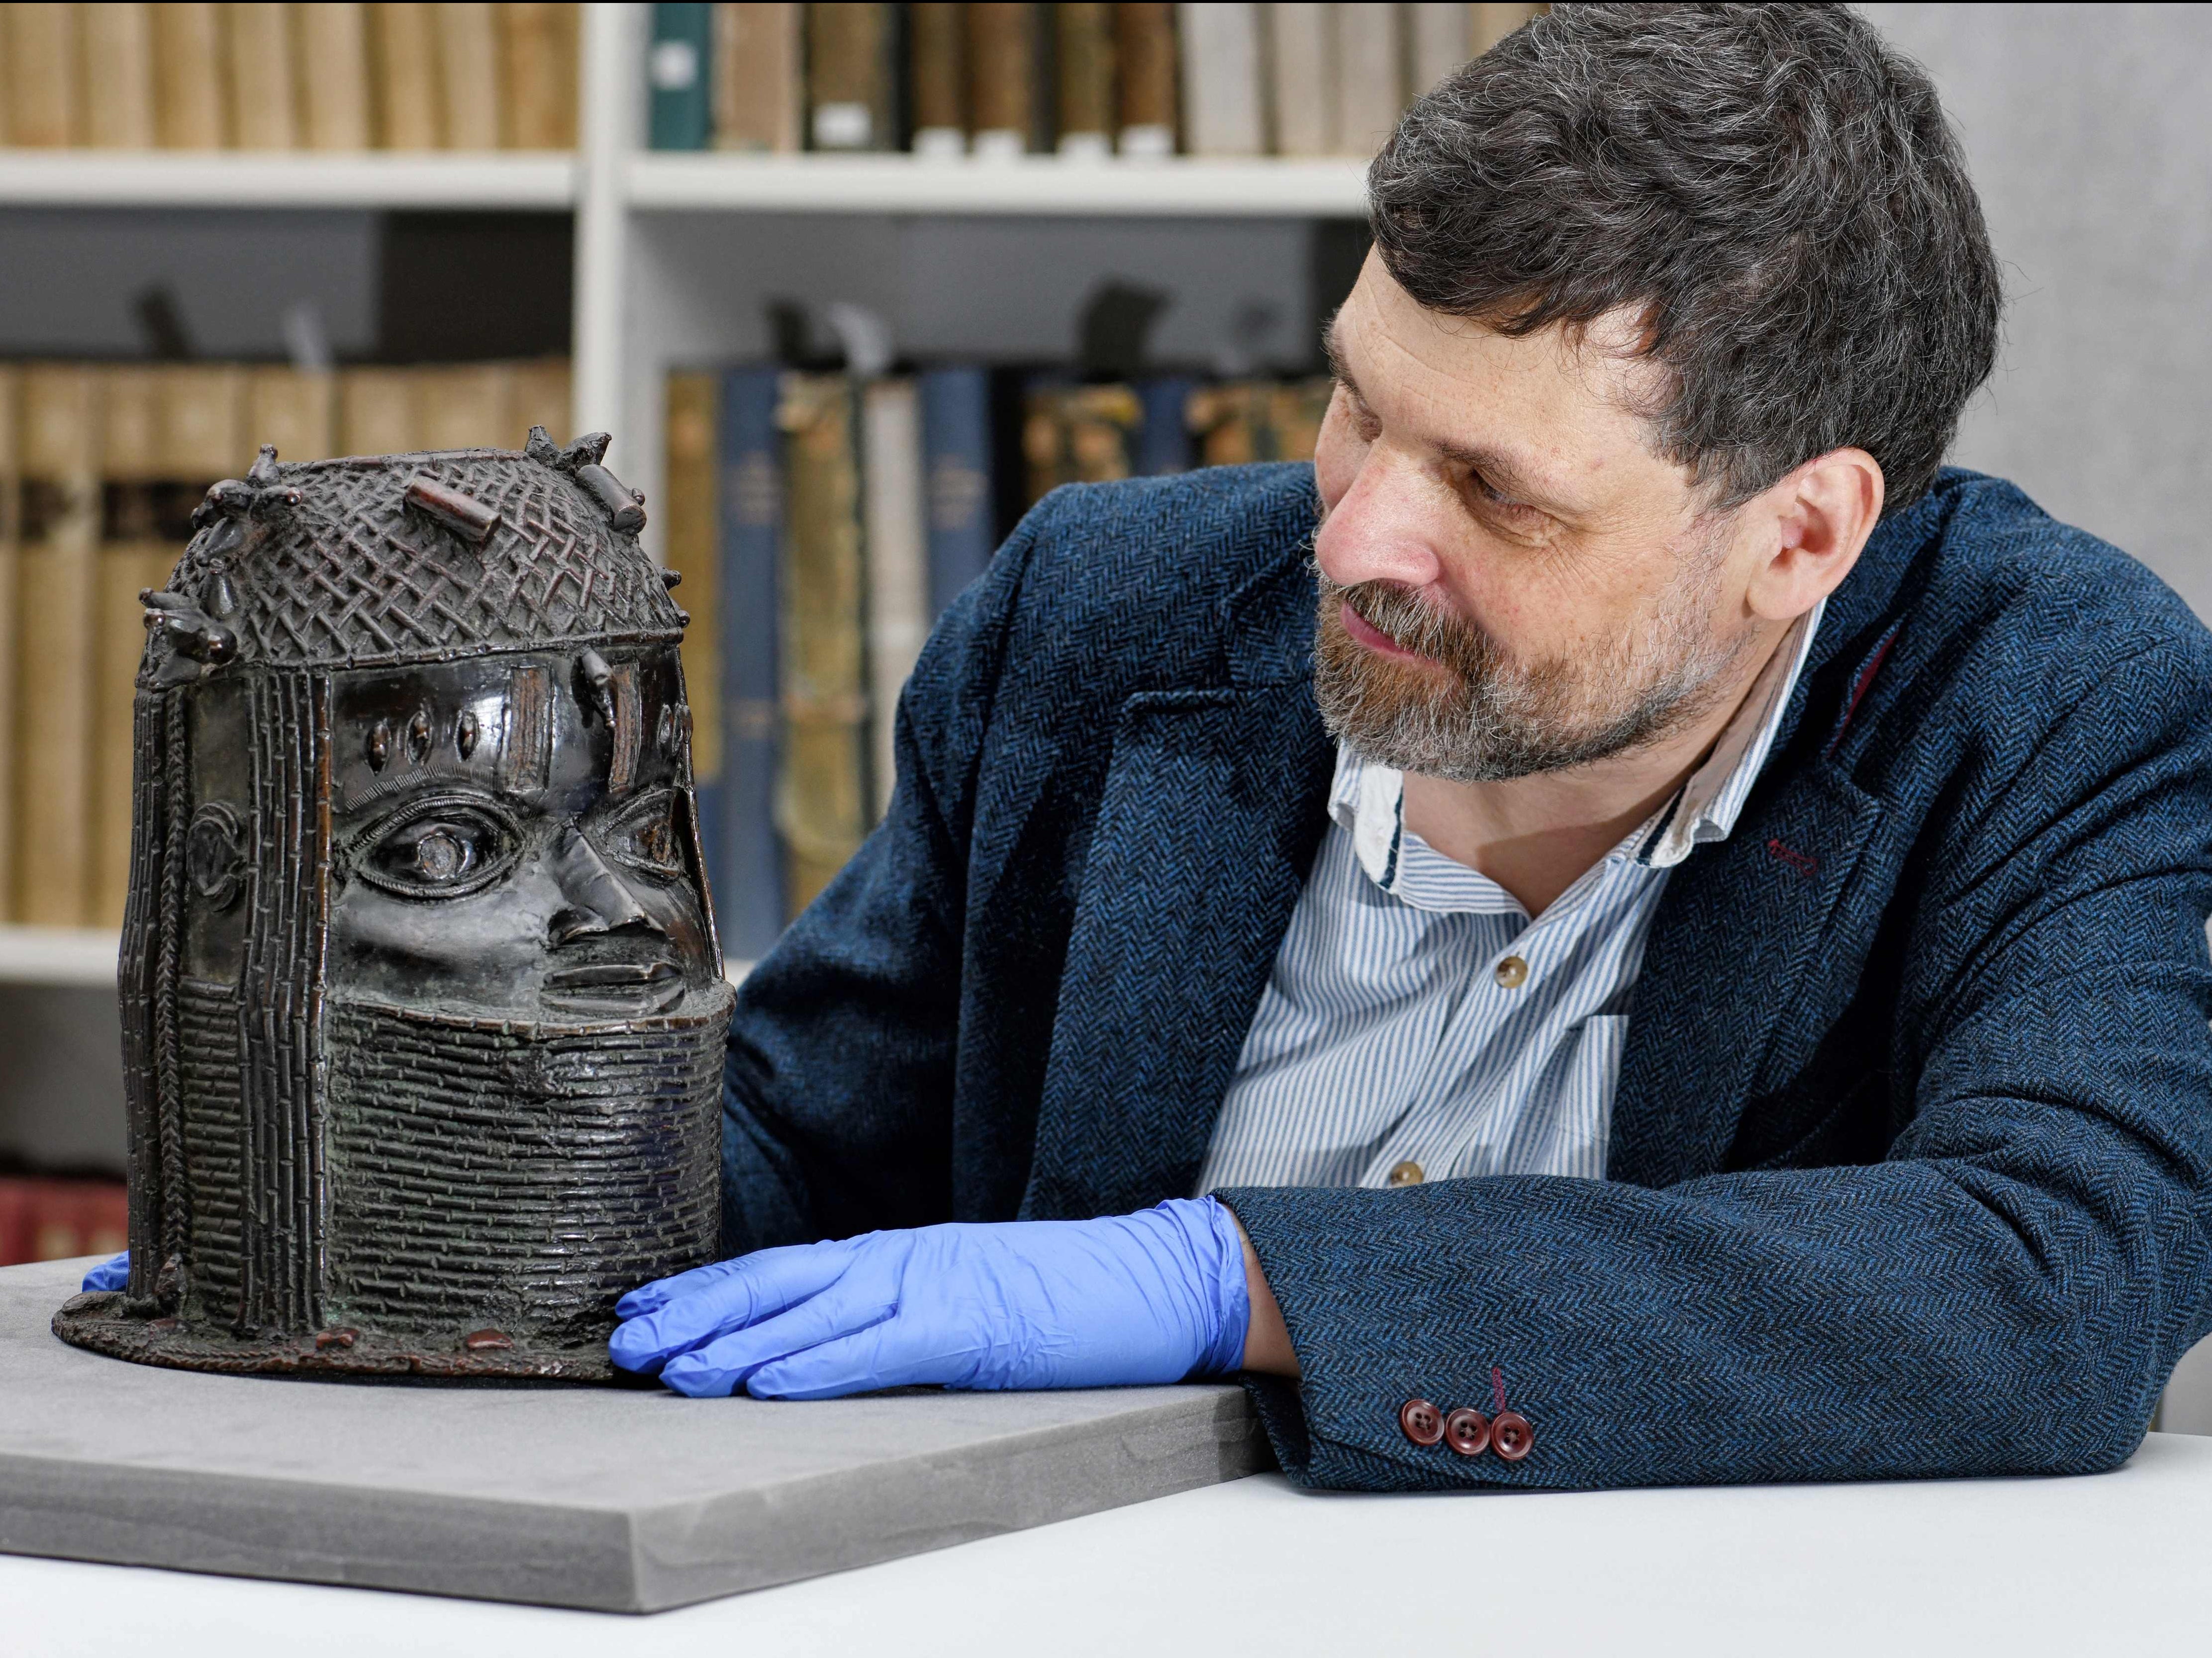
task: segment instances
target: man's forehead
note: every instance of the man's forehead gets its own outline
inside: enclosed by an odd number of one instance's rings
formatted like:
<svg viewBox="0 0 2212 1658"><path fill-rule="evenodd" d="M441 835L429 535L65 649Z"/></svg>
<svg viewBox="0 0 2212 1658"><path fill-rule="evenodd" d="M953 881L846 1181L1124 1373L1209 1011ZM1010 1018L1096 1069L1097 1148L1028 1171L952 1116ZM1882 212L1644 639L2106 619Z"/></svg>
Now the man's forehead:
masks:
<svg viewBox="0 0 2212 1658"><path fill-rule="evenodd" d="M1633 357L1634 322L1611 315L1578 331L1552 326L1516 338L1479 320L1432 311L1413 300L1371 254L1357 286L1329 329L1328 344L1334 366L1380 416L1441 454L1479 466L1493 483L1510 486L1533 502L1572 512L1601 513L1625 494L1681 480L1680 469L1651 452L1649 425L1637 410L1650 397L1654 368Z"/></svg>

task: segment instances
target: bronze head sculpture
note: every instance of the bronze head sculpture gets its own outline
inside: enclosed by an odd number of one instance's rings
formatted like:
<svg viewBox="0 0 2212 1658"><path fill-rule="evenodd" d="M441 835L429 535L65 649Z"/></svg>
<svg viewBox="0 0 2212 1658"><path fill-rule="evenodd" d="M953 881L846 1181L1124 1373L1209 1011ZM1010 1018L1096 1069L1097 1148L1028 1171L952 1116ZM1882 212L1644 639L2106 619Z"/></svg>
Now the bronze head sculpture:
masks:
<svg viewBox="0 0 2212 1658"><path fill-rule="evenodd" d="M280 465L268 448L246 477L211 489L168 588L146 593L149 639L137 682L133 865L120 968L131 1139L131 1274L127 1291L76 1297L56 1316L56 1333L76 1345L144 1362L204 1370L605 1379L613 1301L634 1284L711 1260L716 1242L720 1071L730 1004L702 876L678 645L686 619L635 539L643 508L603 467L603 434L560 449L536 428L524 453L483 450Z"/></svg>

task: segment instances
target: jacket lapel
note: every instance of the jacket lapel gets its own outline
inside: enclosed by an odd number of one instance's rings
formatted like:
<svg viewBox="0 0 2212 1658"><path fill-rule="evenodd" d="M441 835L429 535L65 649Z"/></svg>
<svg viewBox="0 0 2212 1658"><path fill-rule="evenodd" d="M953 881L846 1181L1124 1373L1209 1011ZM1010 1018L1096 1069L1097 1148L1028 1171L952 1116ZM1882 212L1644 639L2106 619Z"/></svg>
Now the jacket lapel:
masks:
<svg viewBox="0 0 2212 1658"><path fill-rule="evenodd" d="M1806 1032L1815 1037L1836 1013L1822 985L1806 981L1830 945L1838 912L1882 810L1879 803L1832 768L1820 764L1771 794L1762 790L1726 842L1700 849L1674 872L1645 950L1613 1113L1607 1177L1656 1188L1719 1170L1750 1095L1794 1071Z"/></svg>
<svg viewBox="0 0 2212 1658"><path fill-rule="evenodd" d="M1314 705L1307 678L1254 687L1140 693L1122 705L1095 835L1085 868L1054 1023L1024 1218L1121 1212L1190 1191L1206 1149L1221 1100L1322 834L1334 752Z"/></svg>

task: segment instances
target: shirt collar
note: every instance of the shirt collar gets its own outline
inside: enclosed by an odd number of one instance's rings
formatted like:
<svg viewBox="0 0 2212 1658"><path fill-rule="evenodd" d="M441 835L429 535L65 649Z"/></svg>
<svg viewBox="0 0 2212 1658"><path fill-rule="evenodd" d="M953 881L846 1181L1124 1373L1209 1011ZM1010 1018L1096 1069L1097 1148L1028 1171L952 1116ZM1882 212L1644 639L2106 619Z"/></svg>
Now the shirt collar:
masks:
<svg viewBox="0 0 2212 1658"><path fill-rule="evenodd" d="M1674 797L1624 842L1642 863L1664 869L1681 863L1696 846L1725 841L1731 833L1773 744L1790 698L1808 659L1826 608L1825 597L1785 635L1708 755ZM1352 835L1357 859L1371 880L1388 890L1393 884L1401 846L1403 773L1363 759L1346 744L1340 742L1328 802L1332 818Z"/></svg>

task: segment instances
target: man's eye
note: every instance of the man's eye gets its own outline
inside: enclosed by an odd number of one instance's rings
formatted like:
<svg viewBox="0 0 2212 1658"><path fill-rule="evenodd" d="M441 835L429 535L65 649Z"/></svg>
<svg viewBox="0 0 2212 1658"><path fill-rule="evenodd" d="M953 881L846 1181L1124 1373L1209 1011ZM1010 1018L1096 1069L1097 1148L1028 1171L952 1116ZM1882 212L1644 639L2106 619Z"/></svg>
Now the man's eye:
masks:
<svg viewBox="0 0 2212 1658"><path fill-rule="evenodd" d="M678 796L671 791L647 797L617 818L607 838L612 853L623 862L647 873L667 878L681 878L686 872L683 840L677 812Z"/></svg>
<svg viewBox="0 0 2212 1658"><path fill-rule="evenodd" d="M509 829L484 810L451 802L428 810L407 811L374 837L357 865L360 874L374 884L405 896L442 898L478 890L502 872L511 859L514 837Z"/></svg>

